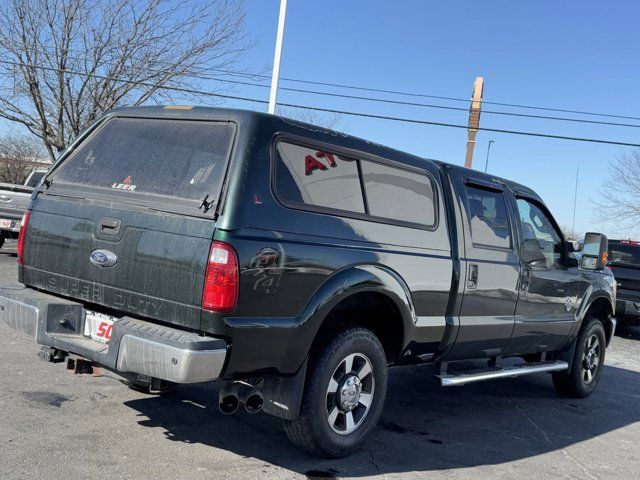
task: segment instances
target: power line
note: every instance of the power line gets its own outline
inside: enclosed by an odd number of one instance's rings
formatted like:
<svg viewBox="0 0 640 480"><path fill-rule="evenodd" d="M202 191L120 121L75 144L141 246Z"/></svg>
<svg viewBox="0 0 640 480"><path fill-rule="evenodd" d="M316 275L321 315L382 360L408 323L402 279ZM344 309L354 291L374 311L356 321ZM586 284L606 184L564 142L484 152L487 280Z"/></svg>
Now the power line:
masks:
<svg viewBox="0 0 640 480"><path fill-rule="evenodd" d="M145 82L122 79L107 76L50 67L40 66L5 60L0 60L0 63L59 72L70 74L98 78L118 82L194 94L264 104L269 104L266 100L203 91L189 88L164 86ZM280 106L344 115L370 118L416 124L463 129L468 129L468 126L464 125L407 118L340 110L287 103L279 103ZM640 147L640 144L625 142L584 137L575 137L533 132L482 127L478 127L477 130L498 133L545 138L605 144L634 147Z"/></svg>
<svg viewBox="0 0 640 480"><path fill-rule="evenodd" d="M420 98L426 98L469 103L471 99L465 98L433 95L402 91L367 87L286 77L280 77L280 80L298 83L329 87L381 93ZM623 119L640 121L640 117L574 110L570 109L536 106L483 100L483 104L544 111ZM279 89L314 94L336 96L389 103L455 110L469 111L467 108L453 107L406 102L372 98L343 95L327 92L320 92L281 86ZM484 110L483 113L554 120L628 127L640 127L640 125L635 125L593 121L561 117L543 116ZM217 72L232 76L238 76L253 79L258 78L267 80L271 79L268 75L253 73L240 72L226 69L214 68L207 70ZM201 74L186 74L187 77L231 83L234 83L233 81ZM269 89L269 85L246 82L235 81L235 83L261 87ZM171 65L167 62L152 61L157 65ZM72 49L72 51L82 52L80 50Z"/></svg>
<svg viewBox="0 0 640 480"><path fill-rule="evenodd" d="M403 101L377 98L320 91L281 86L279 90L331 97L374 102L379 103L437 109L454 111L469 112L468 108ZM482 110L482 114L496 115L545 120L559 121L610 126L636 128L640 128L640 124L635 124L612 122L574 118L538 115L489 110ZM270 88L269 85L238 80L231 80L212 76L192 74L186 74L187 77L210 80L226 83L265 88ZM147 70L145 71L159 73L154 70Z"/></svg>
<svg viewBox="0 0 640 480"><path fill-rule="evenodd" d="M331 113L346 115L372 118L410 123L464 129L468 129L468 125L455 124L397 117L338 110L307 106L279 103L283 106L312 110ZM524 131L500 129L484 127L478 127L477 130L498 133L537 137L554 139L586 142L635 147L640 147L640 144L609 140L597 139L586 137L575 137Z"/></svg>
<svg viewBox="0 0 640 480"><path fill-rule="evenodd" d="M281 90L318 95L333 97L359 100L390 104L449 110L467 112L469 112L469 108L458 107L411 102L376 98L319 91L286 87L280 87ZM548 116L489 110L481 110L482 115L487 114L537 119L571 122L623 127L640 128L640 125L634 124L611 122L573 118ZM268 88L270 87L267 85L250 82L223 79L215 77L208 77L208 79L221 82L252 86Z"/></svg>
<svg viewBox="0 0 640 480"><path fill-rule="evenodd" d="M428 98L463 102L469 103L471 98L465 98L433 95L394 90L382 89L351 85L292 78L290 77L281 77L281 80L293 82L324 86L382 93L413 97ZM551 111L584 115L597 116L616 118L632 120L640 120L640 117L628 116L598 112L592 112L558 108L527 105L483 100L483 104L502 106L517 108ZM211 70L230 75L247 77L252 78L269 78L268 76L260 74L251 74L221 69L213 69Z"/></svg>
<svg viewBox="0 0 640 480"><path fill-rule="evenodd" d="M260 103L268 103L268 101L224 94L209 92L183 87L160 85L147 82L133 80L129 80L98 74L94 74L66 69L35 65L12 61L2 60L0 58L0 63L23 67L32 68L87 77L141 86L166 90L176 91L186 93L230 99Z"/></svg>

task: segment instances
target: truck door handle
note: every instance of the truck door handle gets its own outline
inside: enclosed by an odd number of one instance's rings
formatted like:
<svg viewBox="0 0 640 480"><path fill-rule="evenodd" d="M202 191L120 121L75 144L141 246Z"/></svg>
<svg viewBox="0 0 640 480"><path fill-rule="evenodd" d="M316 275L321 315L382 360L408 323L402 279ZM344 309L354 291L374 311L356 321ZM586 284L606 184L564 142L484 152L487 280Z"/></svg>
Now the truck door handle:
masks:
<svg viewBox="0 0 640 480"><path fill-rule="evenodd" d="M479 269L477 264L470 264L469 267L469 275L467 285L468 289L476 289L477 287L478 277L478 273Z"/></svg>
<svg viewBox="0 0 640 480"><path fill-rule="evenodd" d="M121 224L121 220L112 218L105 218L100 219L99 228L99 233L103 235L110 235L114 236L119 233Z"/></svg>

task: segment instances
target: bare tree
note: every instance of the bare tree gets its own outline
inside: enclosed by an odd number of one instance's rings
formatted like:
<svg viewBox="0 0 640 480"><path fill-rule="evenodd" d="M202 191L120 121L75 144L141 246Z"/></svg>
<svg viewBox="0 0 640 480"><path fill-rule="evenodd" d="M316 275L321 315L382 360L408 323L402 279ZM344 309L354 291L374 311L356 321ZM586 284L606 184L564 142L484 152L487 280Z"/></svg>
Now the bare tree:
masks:
<svg viewBox="0 0 640 480"><path fill-rule="evenodd" d="M584 236L584 234L578 231L573 230L572 228L568 227L565 225L560 225L560 229L561 229L566 240L571 241L580 241Z"/></svg>
<svg viewBox="0 0 640 480"><path fill-rule="evenodd" d="M140 105L150 100L169 99L172 93L166 87L180 88L193 87L197 75L207 70L229 68L249 46L244 32L245 10L242 1L226 0L100 0L1 0L0 5L0 117L21 124L42 140L51 159L66 148L70 140L105 111L121 105Z"/></svg>
<svg viewBox="0 0 640 480"><path fill-rule="evenodd" d="M42 146L34 136L22 136L10 134L0 138L0 182L16 184L22 184L29 173L35 168L42 166L46 157L46 152L44 152Z"/></svg>
<svg viewBox="0 0 640 480"><path fill-rule="evenodd" d="M619 231L638 231L640 227L640 149L621 155L610 163L609 171L601 191L601 199L595 202L596 208L595 214L596 220L606 223L615 222L615 228Z"/></svg>

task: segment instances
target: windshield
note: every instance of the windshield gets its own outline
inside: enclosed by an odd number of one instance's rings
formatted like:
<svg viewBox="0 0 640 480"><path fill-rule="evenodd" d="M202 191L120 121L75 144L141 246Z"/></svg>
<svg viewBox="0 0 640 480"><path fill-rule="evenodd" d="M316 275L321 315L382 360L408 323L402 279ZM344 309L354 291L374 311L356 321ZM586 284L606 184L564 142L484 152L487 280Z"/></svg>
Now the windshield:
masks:
<svg viewBox="0 0 640 480"><path fill-rule="evenodd" d="M87 139L70 157L53 177L54 183L61 183L95 187L111 191L114 195L139 194L149 194L193 200L201 200L208 194L212 199L219 191L227 159L230 152L235 127L231 123L195 121L113 118Z"/></svg>
<svg viewBox="0 0 640 480"><path fill-rule="evenodd" d="M609 263L622 264L627 264L640 265L640 246L628 244L615 244L609 243Z"/></svg>

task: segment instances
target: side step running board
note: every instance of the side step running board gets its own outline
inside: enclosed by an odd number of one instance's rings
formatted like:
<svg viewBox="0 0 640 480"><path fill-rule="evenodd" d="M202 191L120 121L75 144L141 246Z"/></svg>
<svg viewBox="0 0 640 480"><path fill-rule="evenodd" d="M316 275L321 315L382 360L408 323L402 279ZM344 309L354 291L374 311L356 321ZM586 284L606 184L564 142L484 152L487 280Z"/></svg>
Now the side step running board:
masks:
<svg viewBox="0 0 640 480"><path fill-rule="evenodd" d="M566 370L570 367L566 361L549 361L521 364L499 368L474 370L451 374L446 374L436 375L442 387L457 386L464 385L470 383L506 378L513 378L525 375L544 372L550 372Z"/></svg>

